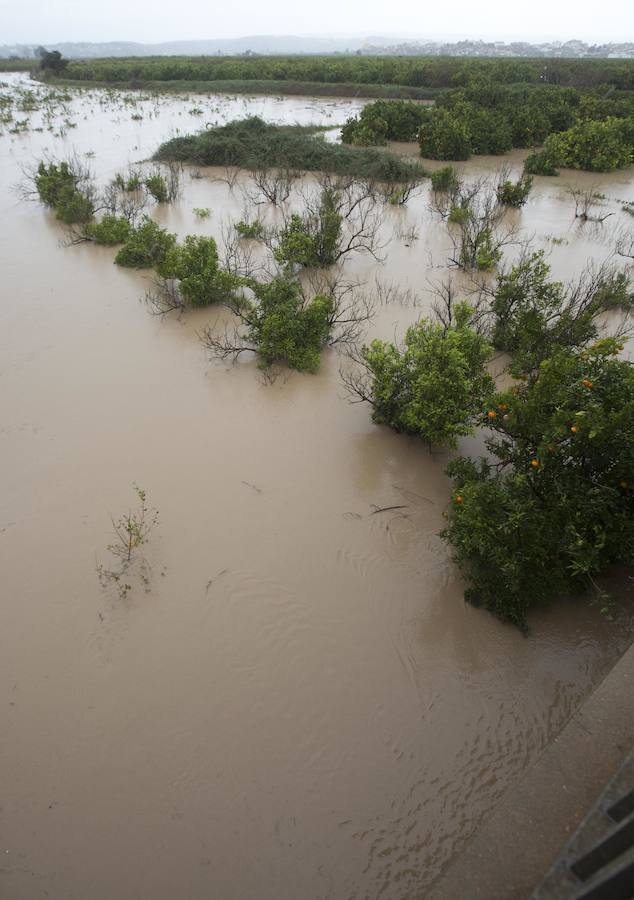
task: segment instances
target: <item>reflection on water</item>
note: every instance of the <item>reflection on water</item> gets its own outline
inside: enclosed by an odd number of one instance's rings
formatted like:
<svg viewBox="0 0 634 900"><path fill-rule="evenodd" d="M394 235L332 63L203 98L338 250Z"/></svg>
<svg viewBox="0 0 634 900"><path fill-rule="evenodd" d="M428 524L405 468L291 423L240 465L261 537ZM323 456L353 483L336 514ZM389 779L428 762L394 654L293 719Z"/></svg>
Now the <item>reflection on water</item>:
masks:
<svg viewBox="0 0 634 900"><path fill-rule="evenodd" d="M3 705L0 895L12 898L208 898L419 898L509 786L533 761L627 644L631 624L626 603L615 626L586 605L570 601L534 616L528 639L462 602L460 579L438 534L448 493L444 455L430 456L420 443L372 425L367 410L343 400L336 356L327 353L320 373L263 384L252 361L232 367L208 362L195 335L216 314L205 312L160 322L139 303L149 277L114 267L109 249L60 246L61 229L49 213L12 195L21 164L45 153L92 150L99 177L151 153L161 139L197 124L187 111L195 104L218 120L254 112L276 121L342 121L361 104L349 101L212 97L141 102L142 121L119 103L88 92L71 103L77 127L62 137L35 131L1 137L3 296L0 308L2 646L0 656L0 694ZM391 338L429 305L429 281L444 277L444 233L429 213L426 187L406 210L389 210L383 231L392 239L383 265L361 256L349 261L349 273L372 282L376 275L412 289L420 302L382 306L373 332ZM160 510L160 525L147 548L153 588L132 591L125 601L100 588L94 568L109 541L109 515L127 509L134 480ZM609 252L609 240L578 228L562 184L590 179L578 174L540 180L520 218L523 228L551 251L552 268L564 278ZM241 191L206 177L188 180L180 203L159 216L174 231L220 234L223 220L243 214ZM619 199L632 199L632 171L597 178L619 220ZM393 232L413 223L421 234L408 248ZM465 163L467 172L490 171L498 159ZM211 207L212 219L200 223L192 208ZM625 600L629 581L616 579Z"/></svg>

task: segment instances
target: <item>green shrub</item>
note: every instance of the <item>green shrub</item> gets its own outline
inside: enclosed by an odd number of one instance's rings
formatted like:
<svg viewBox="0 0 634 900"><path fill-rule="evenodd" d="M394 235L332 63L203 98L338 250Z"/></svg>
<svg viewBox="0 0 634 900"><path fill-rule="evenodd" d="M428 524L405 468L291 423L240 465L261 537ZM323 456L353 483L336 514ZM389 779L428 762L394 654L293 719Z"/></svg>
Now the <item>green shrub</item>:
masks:
<svg viewBox="0 0 634 900"><path fill-rule="evenodd" d="M452 224L465 225L469 219L471 213L470 208L466 205L457 204L450 207L447 217L447 221Z"/></svg>
<svg viewBox="0 0 634 900"><path fill-rule="evenodd" d="M374 422L387 425L398 431L421 436L432 446L455 448L458 437L472 433L472 424L479 415L484 401L493 388L493 383L485 368L492 350L486 339L474 331L470 325L473 310L466 304L460 304L455 310L455 321L449 326L423 319L407 329L404 346L400 348L391 343L376 340L362 350L362 358L371 378L365 398L371 403Z"/></svg>
<svg viewBox="0 0 634 900"><path fill-rule="evenodd" d="M513 207L518 208L524 205L532 188L533 178L525 172L517 182L513 182L509 180L504 181L497 187L497 196L500 203Z"/></svg>
<svg viewBox="0 0 634 900"><path fill-rule="evenodd" d="M57 205L63 192L75 189L78 179L72 170L68 162L63 161L58 164L53 162L48 165L40 161L34 181L41 201L47 205L53 207Z"/></svg>
<svg viewBox="0 0 634 900"><path fill-rule="evenodd" d="M479 271L493 271L502 256L502 250L495 245L492 228L483 228L475 237L473 243L462 240L461 247L460 264L463 269L475 268Z"/></svg>
<svg viewBox="0 0 634 900"><path fill-rule="evenodd" d="M400 100L395 101L379 100L365 106L358 115L347 120L341 131L342 142L362 146L377 144L384 144L387 140L402 141L415 141L424 116L424 107L413 102Z"/></svg>
<svg viewBox="0 0 634 900"><path fill-rule="evenodd" d="M454 116L463 118L470 136L470 153L475 154L486 154L499 155L507 152L513 147L512 133L511 128L504 113L498 110L483 108L470 104L462 104L452 110Z"/></svg>
<svg viewBox="0 0 634 900"><path fill-rule="evenodd" d="M619 309L629 312L634 311L634 292L632 289L632 282L628 275L622 272L607 279L599 288L594 297L596 308L604 310Z"/></svg>
<svg viewBox="0 0 634 900"><path fill-rule="evenodd" d="M541 152L532 153L527 156L524 163L524 172L528 175L534 175L555 176L560 175L557 166L562 164L557 162L552 152L540 151Z"/></svg>
<svg viewBox="0 0 634 900"><path fill-rule="evenodd" d="M560 166L570 168L601 172L610 171L630 165L634 160L634 148L627 124L627 120L608 118L603 121L585 120L578 123L568 130L558 134L552 134L546 139L543 152Z"/></svg>
<svg viewBox="0 0 634 900"><path fill-rule="evenodd" d="M446 166L431 173L431 182L433 190L439 192L447 192L455 189L459 186L460 182L456 169L451 166Z"/></svg>
<svg viewBox="0 0 634 900"><path fill-rule="evenodd" d="M126 218L113 215L106 215L98 222L90 222L86 225L85 232L86 236L96 243L111 246L126 242L130 236L132 229L132 225Z"/></svg>
<svg viewBox="0 0 634 900"><path fill-rule="evenodd" d="M92 218L94 214L94 205L90 197L85 194L77 188L63 188L60 193L59 199L55 207L56 213L56 218L66 224L83 224L89 222Z"/></svg>
<svg viewBox="0 0 634 900"><path fill-rule="evenodd" d="M94 214L94 206L91 196L79 188L84 177L75 171L71 163L63 161L58 164L52 162L48 166L43 162L39 163L34 179L34 183L39 196L43 203L55 209L57 218L66 224L83 223L89 222Z"/></svg>
<svg viewBox="0 0 634 900"><path fill-rule="evenodd" d="M550 269L544 259L543 250L528 255L507 272L498 276L492 301L493 323L493 343L496 349L511 353L513 357L513 370L517 373L529 372L534 369L558 347L581 347L598 336L598 316L604 309L619 306L629 309L632 303L631 283L627 275L608 272L586 275L570 286L549 279Z"/></svg>
<svg viewBox="0 0 634 900"><path fill-rule="evenodd" d="M338 193L331 189L326 189L322 192L319 208L316 214L307 213L302 216L293 214L288 222L278 234L274 255L277 262L283 264L297 265L305 267L326 267L334 264L340 256L343 219L337 207Z"/></svg>
<svg viewBox="0 0 634 900"><path fill-rule="evenodd" d="M146 178L144 184L151 196L159 203L163 203L168 202L169 196L167 183L164 177L158 173L154 173Z"/></svg>
<svg viewBox="0 0 634 900"><path fill-rule="evenodd" d="M114 176L113 181L114 186L120 190L128 192L133 192L139 190L143 184L141 177L137 172L131 172L126 176L121 173L118 173Z"/></svg>
<svg viewBox="0 0 634 900"><path fill-rule="evenodd" d="M319 367L321 351L327 343L331 332L334 303L332 297L318 296L308 303L303 299L300 286L296 281L281 276L266 284L254 282L250 284L255 296L255 302L245 301L242 318L248 329L247 340L256 348L264 367L281 362L300 371L315 372Z"/></svg>
<svg viewBox="0 0 634 900"><path fill-rule="evenodd" d="M498 395L482 418L490 430L487 447L492 459L478 463L460 457L447 470L454 480L454 491L442 537L452 545L457 562L470 583L464 598L525 629L529 608L589 585L614 561L632 561L634 544L634 492L631 485L634 466L634 370L632 363L615 357L621 347L612 340L604 340L585 351L557 347L530 380Z"/></svg>
<svg viewBox="0 0 634 900"><path fill-rule="evenodd" d="M257 219L250 222L241 220L235 224L235 228L238 234L243 238L247 239L260 240L264 238L266 232L264 223Z"/></svg>
<svg viewBox="0 0 634 900"><path fill-rule="evenodd" d="M158 263L157 270L162 277L179 280L179 292L185 304L201 307L230 299L239 285L239 278L219 268L217 246L214 238L188 235L183 244L175 244L167 250L162 261Z"/></svg>
<svg viewBox="0 0 634 900"><path fill-rule="evenodd" d="M122 266L137 268L149 268L158 266L164 261L168 251L176 245L176 236L163 229L147 216L143 216L141 223L132 229L128 238L115 257L115 263Z"/></svg>
<svg viewBox="0 0 634 900"><path fill-rule="evenodd" d="M420 152L423 157L442 160L467 160L471 154L471 136L467 123L441 107L426 111L419 133Z"/></svg>

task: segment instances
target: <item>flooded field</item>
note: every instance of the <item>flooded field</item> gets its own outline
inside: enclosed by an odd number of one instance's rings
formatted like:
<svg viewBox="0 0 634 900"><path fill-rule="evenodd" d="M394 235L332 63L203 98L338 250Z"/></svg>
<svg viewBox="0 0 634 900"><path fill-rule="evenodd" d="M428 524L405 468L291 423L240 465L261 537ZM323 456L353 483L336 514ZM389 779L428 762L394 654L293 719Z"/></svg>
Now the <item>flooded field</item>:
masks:
<svg viewBox="0 0 634 900"><path fill-rule="evenodd" d="M152 154L162 139L253 113L273 122L340 124L363 105L359 101L223 97L124 101L126 96L88 92L62 102L47 121L41 110L16 114L0 136L3 287L0 308L0 704L0 897L10 900L175 900L281 900L406 900L423 897L505 792L537 757L630 642L634 617L630 579L614 577L620 601L613 624L586 603L564 602L531 618L529 637L464 604L461 580L439 535L449 494L445 454L430 455L421 443L372 424L367 407L348 403L339 376L340 356L328 350L318 375L285 374L266 384L254 360L241 357L235 366L209 360L197 336L204 326L226 318L214 309L153 318L142 300L152 276L113 266L114 251L85 244L67 248L54 214L14 193L22 168L45 155L87 154L100 180ZM621 203L634 200L633 171L604 176L566 173L555 179L538 178L528 204L513 216L538 247L548 248L555 275L572 278L591 259L602 260L612 251L614 231L629 222ZM345 263L348 274L373 284L376 277L411 291L408 301L382 304L368 334L391 339L430 307L430 283L447 276L447 233L430 211L426 184L405 208L385 207L383 262L358 254ZM190 233L221 235L223 223L243 215L245 173L232 191L213 170L186 173L180 200L151 214L181 237ZM145 489L160 518L145 549L147 584L137 578L125 598L97 578L97 565L109 562L110 520L130 507L133 481ZM566 185L597 185L612 216L603 226L579 225ZM493 173L501 159L480 158L459 166L470 175ZM29 85L25 75L4 76L5 93ZM523 152L506 159L519 171ZM14 134L15 118L29 122ZM202 221L193 208L211 209Z"/></svg>

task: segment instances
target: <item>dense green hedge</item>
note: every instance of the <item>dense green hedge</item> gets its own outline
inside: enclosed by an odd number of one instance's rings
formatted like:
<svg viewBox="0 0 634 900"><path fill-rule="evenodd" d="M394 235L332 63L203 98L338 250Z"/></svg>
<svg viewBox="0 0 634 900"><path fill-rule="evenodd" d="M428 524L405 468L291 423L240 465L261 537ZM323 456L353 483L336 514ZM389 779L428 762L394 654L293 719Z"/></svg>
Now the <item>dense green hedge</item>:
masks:
<svg viewBox="0 0 634 900"><path fill-rule="evenodd" d="M422 109L422 122L419 134L421 154L425 157L447 160L466 159L472 154L502 154L514 147L530 148L546 144L549 166L544 166L542 157L531 159L529 170L534 174L553 174L557 165L603 171L629 164L632 159L634 110L634 92L609 92L604 89L583 93L577 89L542 85L497 85L489 82L472 82L467 88L448 91L441 95L432 109Z"/></svg>
<svg viewBox="0 0 634 900"><path fill-rule="evenodd" d="M24 59L0 59L0 72L28 71L34 67L36 61Z"/></svg>

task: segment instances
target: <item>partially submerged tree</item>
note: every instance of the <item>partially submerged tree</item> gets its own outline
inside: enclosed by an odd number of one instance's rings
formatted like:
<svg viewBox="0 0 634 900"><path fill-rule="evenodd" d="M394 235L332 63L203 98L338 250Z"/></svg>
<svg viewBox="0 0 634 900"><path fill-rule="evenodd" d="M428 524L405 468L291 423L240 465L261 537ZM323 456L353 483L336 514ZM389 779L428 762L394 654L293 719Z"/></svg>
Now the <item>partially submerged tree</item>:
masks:
<svg viewBox="0 0 634 900"><path fill-rule="evenodd" d="M151 268L159 266L165 259L168 253L176 245L176 236L160 226L147 216L143 216L139 225L133 227L127 240L115 257L115 263L124 267L143 268Z"/></svg>
<svg viewBox="0 0 634 900"><path fill-rule="evenodd" d="M129 239L133 229L131 222L126 217L107 214L98 221L92 221L86 224L83 229L72 242L76 243L82 240L88 240L101 245L112 246L124 243Z"/></svg>
<svg viewBox="0 0 634 900"><path fill-rule="evenodd" d="M505 207L499 200L497 186L493 180L481 177L472 183L452 182L448 190L435 192L432 196L432 207L445 221L453 249L450 262L461 269L487 271L493 270L501 258L504 247L517 241L518 225L504 221Z"/></svg>
<svg viewBox="0 0 634 900"><path fill-rule="evenodd" d="M372 185L358 182L352 179L334 179L324 176L319 180L320 188L318 192L308 193L303 196L304 208L303 213L287 216L284 225L272 235L271 246L275 259L280 265L306 267L327 267L333 265L352 252L367 252L376 258L380 250L379 231L383 216L377 206Z"/></svg>
<svg viewBox="0 0 634 900"><path fill-rule="evenodd" d="M220 333L213 327L207 327L202 336L203 344L218 358L235 360L245 351L258 355L262 369L276 364L283 364L300 371L315 372L319 367L321 351L326 347L341 343L349 344L359 339L362 327L373 317L373 304L352 285L333 280L319 279L305 287L297 280L286 275L279 275L268 281L246 279L250 295L237 294L225 303L237 317L237 324Z"/></svg>
<svg viewBox="0 0 634 900"><path fill-rule="evenodd" d="M533 606L586 587L597 590L595 580L611 563L634 561L634 365L617 357L621 345L611 338L584 349L557 347L527 381L497 395L481 419L489 434L487 445L490 457L478 463L461 457L450 464L448 472L454 480L454 491L443 536L452 546L457 563L470 583L464 598L475 605L483 606L502 619L526 629L526 615Z"/></svg>
<svg viewBox="0 0 634 900"><path fill-rule="evenodd" d="M568 186L566 190L573 200L575 205L575 218L579 219L583 222L589 221L602 223L615 213L611 213L602 214L598 212L598 208L601 201L605 200L605 195L599 191L595 187L585 188L577 188L573 186Z"/></svg>
<svg viewBox="0 0 634 900"><path fill-rule="evenodd" d="M280 207L290 196L293 187L299 176L298 172L286 167L275 169L265 166L251 170L251 177L254 184L254 189L246 185L243 190L246 198L253 204L271 203Z"/></svg>
<svg viewBox="0 0 634 900"><path fill-rule="evenodd" d="M532 371L558 347L581 347L596 339L599 333L599 316L605 309L622 307L626 313L633 303L631 287L628 277L607 264L595 269L587 268L575 282L568 284L550 279L550 268L545 260L543 250L524 254L514 266L499 275L494 287L482 289L490 296L492 340L495 348L512 354L512 370L518 374Z"/></svg>
<svg viewBox="0 0 634 900"><path fill-rule="evenodd" d="M55 210L57 218L65 224L85 223L91 220L94 214L97 201L92 176L88 167L76 155L58 163L53 161L47 162L41 161L34 173L26 172L27 178L42 202ZM31 190L25 186L23 193L27 196Z"/></svg>
<svg viewBox="0 0 634 900"><path fill-rule="evenodd" d="M516 182L511 180L509 167L503 167L498 174L498 184L496 190L497 198L500 204L512 207L519 208L525 204L532 188L533 182L533 177L525 171Z"/></svg>
<svg viewBox="0 0 634 900"><path fill-rule="evenodd" d="M188 235L182 244L174 244L166 252L163 259L157 264L157 271L163 281L159 283L159 292L149 294L147 298L158 313L187 306L203 307L218 303L225 303L231 300L240 285L240 278L220 267L216 241L211 237Z"/></svg>
<svg viewBox="0 0 634 900"><path fill-rule="evenodd" d="M408 328L402 345L376 340L369 345L358 348L351 355L356 366L340 373L353 403L364 401L371 404L373 420L403 432L422 436L431 447L456 447L458 437L470 434L486 399L493 389L493 382L485 367L493 349L486 338L472 326L473 308L465 303L453 307L448 321L423 319Z"/></svg>

